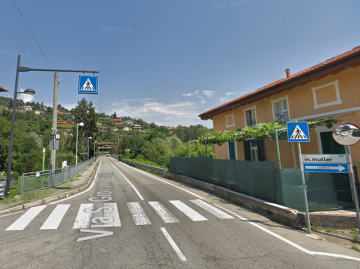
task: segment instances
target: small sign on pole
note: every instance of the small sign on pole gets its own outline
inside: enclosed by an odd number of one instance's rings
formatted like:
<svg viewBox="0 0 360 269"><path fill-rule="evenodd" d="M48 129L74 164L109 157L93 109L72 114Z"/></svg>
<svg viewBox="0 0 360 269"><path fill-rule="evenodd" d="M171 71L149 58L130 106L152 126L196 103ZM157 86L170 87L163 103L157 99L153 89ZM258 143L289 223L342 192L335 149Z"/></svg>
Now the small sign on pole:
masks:
<svg viewBox="0 0 360 269"><path fill-rule="evenodd" d="M80 75L79 76L78 93L81 94L98 94L98 76Z"/></svg>
<svg viewBox="0 0 360 269"><path fill-rule="evenodd" d="M288 142L310 142L309 128L307 122L287 122L286 124L287 126Z"/></svg>

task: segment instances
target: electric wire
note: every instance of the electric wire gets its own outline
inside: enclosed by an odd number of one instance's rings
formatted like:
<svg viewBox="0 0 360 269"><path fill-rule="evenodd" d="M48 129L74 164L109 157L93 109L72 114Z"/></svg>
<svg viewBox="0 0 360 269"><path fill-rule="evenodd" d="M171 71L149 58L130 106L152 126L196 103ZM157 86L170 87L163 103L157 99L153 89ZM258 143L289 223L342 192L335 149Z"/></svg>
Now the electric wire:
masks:
<svg viewBox="0 0 360 269"><path fill-rule="evenodd" d="M13 0L14 3L17 9L20 14L26 25L33 37L35 41L40 49L42 53L46 59L51 68L53 69L53 68L47 57L44 52L36 38L30 27L25 19L16 2L14 1L16 0Z"/></svg>

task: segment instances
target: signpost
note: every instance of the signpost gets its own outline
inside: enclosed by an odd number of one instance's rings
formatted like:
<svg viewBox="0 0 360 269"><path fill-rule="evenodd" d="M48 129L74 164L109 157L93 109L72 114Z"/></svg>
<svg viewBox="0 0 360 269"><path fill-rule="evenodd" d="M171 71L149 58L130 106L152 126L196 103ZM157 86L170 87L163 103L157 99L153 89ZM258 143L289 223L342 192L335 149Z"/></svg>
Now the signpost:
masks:
<svg viewBox="0 0 360 269"><path fill-rule="evenodd" d="M306 219L308 231L309 234L311 234L310 218L308 205L306 188L305 181L305 177L304 173L302 157L301 152L301 146L299 142L310 142L309 128L307 122L287 122L287 126L288 142L297 142L298 147L298 151L300 163L301 176L302 180L304 198L306 213Z"/></svg>
<svg viewBox="0 0 360 269"><path fill-rule="evenodd" d="M342 173L349 173L348 166L348 158L346 154L313 154L309 155L302 155L303 166L304 172L309 172Z"/></svg>

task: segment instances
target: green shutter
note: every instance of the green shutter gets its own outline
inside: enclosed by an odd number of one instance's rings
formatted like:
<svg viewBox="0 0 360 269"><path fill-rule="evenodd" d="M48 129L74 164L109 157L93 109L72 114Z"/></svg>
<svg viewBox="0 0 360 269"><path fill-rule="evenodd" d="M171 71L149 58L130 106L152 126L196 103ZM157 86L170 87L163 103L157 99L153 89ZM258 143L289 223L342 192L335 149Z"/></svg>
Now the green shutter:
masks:
<svg viewBox="0 0 360 269"><path fill-rule="evenodd" d="M264 161L264 157L263 146L263 141L261 140L262 141L257 141L258 155L259 161Z"/></svg>
<svg viewBox="0 0 360 269"><path fill-rule="evenodd" d="M251 161L250 146L250 142L248 141L244 141L244 146L245 160L247 161Z"/></svg>
<svg viewBox="0 0 360 269"><path fill-rule="evenodd" d="M234 143L232 142L228 142L229 158L230 159L232 160L235 159L235 154Z"/></svg>
<svg viewBox="0 0 360 269"><path fill-rule="evenodd" d="M323 154L345 154L345 147L341 145L336 142L335 141L332 136L332 132L331 131L329 132L322 132L320 133L322 149L323 150Z"/></svg>

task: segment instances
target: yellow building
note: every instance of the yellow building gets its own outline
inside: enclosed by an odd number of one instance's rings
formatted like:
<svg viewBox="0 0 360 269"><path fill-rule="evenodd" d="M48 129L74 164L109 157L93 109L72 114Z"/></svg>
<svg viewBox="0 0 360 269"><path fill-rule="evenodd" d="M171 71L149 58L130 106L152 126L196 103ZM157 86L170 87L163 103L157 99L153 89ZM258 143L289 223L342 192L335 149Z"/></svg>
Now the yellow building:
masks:
<svg viewBox="0 0 360 269"><path fill-rule="evenodd" d="M221 131L237 129L247 126L255 126L259 123L268 123L276 119L284 121L310 121L315 118L324 118L333 117L344 122L354 123L360 127L360 46L292 75L287 68L286 77L203 113L198 116L203 120L212 119L214 131ZM331 136L332 130L325 127L318 127L310 130L310 142L302 144L302 154L327 154L344 153L344 147L336 143ZM275 141L269 139L262 141L249 141L237 143L237 155L239 160L249 160L253 161L266 160L277 161ZM281 139L280 146L282 168L299 168L297 146ZM215 145L216 159L229 159L233 158L231 142L221 146ZM358 178L360 178L360 143L351 146L353 164L357 166L356 170Z"/></svg>

